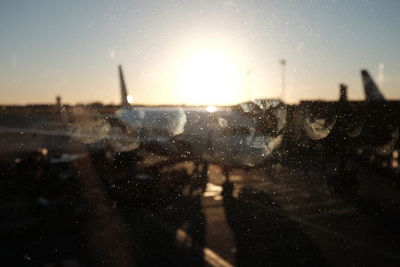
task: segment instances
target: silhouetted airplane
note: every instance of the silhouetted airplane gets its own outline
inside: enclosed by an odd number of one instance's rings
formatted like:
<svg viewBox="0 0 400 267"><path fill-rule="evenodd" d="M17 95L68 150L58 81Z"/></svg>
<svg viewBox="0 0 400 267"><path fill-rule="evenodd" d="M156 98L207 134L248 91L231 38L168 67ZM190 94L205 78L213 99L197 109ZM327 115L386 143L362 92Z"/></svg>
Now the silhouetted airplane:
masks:
<svg viewBox="0 0 400 267"><path fill-rule="evenodd" d="M385 99L383 95L378 88L373 80L370 76L367 70L362 70L361 73L364 89L364 90L366 97L366 101L384 101Z"/></svg>
<svg viewBox="0 0 400 267"><path fill-rule="evenodd" d="M348 101L344 99L337 102L316 102L306 103L305 107L300 107L299 113L302 113L304 129L308 137L315 141L324 140L335 147L343 146L345 142L348 146L351 142L355 145L363 145L367 147L373 147L376 153L384 155L391 152L396 144L399 136L399 128L395 118L394 118L387 101L369 74L367 70L362 70L361 75L365 96L365 101L360 102L356 101Z"/></svg>
<svg viewBox="0 0 400 267"><path fill-rule="evenodd" d="M121 108L116 111L116 116L126 128L129 134L138 138L142 147L155 149L159 152L166 152L185 159L190 159L197 162L214 163L230 168L235 167L251 167L262 163L282 141L282 135L267 136L260 131L257 122L252 118L246 116L230 108L219 108L211 111L201 107L196 108L170 107L139 107L129 104L127 90L121 66L119 66L119 72L121 95Z"/></svg>

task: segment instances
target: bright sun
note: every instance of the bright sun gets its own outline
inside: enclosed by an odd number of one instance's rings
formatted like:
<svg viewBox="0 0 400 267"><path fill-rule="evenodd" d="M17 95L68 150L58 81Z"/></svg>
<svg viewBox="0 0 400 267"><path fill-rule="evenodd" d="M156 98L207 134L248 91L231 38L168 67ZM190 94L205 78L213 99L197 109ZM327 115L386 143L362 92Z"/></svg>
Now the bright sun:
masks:
<svg viewBox="0 0 400 267"><path fill-rule="evenodd" d="M228 57L224 53L216 51L204 51L194 55L185 62L182 67L179 76L179 89L186 104L229 104L238 100L241 89L241 75L237 68L237 65Z"/></svg>

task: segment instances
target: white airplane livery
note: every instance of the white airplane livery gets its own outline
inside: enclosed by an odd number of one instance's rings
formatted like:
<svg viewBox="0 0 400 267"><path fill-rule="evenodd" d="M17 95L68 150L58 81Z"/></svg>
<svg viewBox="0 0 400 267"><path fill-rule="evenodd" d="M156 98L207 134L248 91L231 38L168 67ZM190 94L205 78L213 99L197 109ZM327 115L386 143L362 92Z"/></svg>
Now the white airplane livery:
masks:
<svg viewBox="0 0 400 267"><path fill-rule="evenodd" d="M151 147L199 162L219 164L228 168L235 167L252 167L260 164L266 160L279 145L282 140L282 135L270 137L263 134L258 130L256 121L228 107L215 108L193 107L136 107L128 102L128 94L121 66L119 66L119 72L121 92L121 108L116 111L116 116L119 120L132 134L140 139L141 145Z"/></svg>

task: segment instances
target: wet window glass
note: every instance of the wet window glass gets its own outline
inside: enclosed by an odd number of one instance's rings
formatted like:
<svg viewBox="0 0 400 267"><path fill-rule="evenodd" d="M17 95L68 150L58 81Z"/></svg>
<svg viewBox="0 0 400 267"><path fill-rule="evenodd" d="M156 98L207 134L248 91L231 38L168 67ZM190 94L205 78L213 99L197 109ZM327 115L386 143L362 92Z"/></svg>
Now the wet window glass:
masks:
<svg viewBox="0 0 400 267"><path fill-rule="evenodd" d="M175 0L153 1L14 1L4 0L0 5L0 266L341 266L400 266L400 168L399 164L400 90L400 1L235 1L187 1Z"/></svg>

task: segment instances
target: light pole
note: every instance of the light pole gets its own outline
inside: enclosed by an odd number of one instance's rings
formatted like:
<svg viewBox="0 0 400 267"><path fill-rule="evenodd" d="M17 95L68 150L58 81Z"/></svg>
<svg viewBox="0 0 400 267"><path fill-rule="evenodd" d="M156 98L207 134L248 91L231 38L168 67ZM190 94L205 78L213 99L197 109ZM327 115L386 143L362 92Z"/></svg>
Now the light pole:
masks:
<svg viewBox="0 0 400 267"><path fill-rule="evenodd" d="M282 59L278 62L280 63L282 67L281 74L281 101L283 101L285 97L285 69L286 63L287 63L285 59Z"/></svg>

